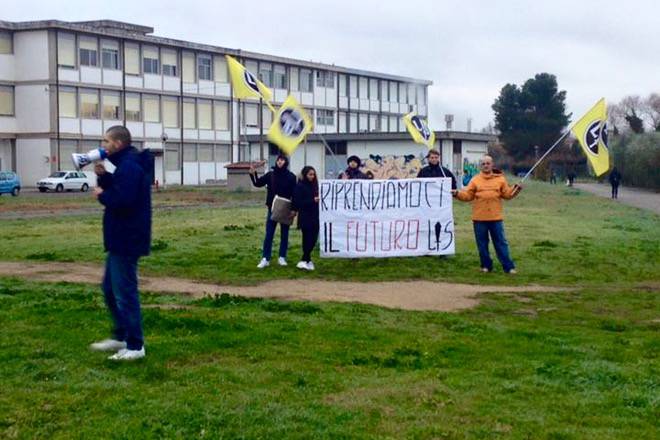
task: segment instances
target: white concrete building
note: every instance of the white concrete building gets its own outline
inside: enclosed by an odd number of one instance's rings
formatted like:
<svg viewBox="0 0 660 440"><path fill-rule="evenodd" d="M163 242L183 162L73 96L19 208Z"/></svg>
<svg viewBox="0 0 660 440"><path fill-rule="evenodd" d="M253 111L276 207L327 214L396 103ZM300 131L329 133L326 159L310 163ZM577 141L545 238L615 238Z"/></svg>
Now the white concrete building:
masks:
<svg viewBox="0 0 660 440"><path fill-rule="evenodd" d="M121 124L129 127L137 147L150 148L156 152L156 179L167 184L204 184L226 179L226 164L251 158L267 158L272 149L261 135L271 123L272 116L267 107L255 101L233 101L224 54L233 55L274 91L274 105L282 103L288 94L293 94L313 115L316 133L325 133L339 157L359 151L377 151L389 142L387 149L400 154L421 150L405 136L401 116L411 110L426 117L429 81L212 46L154 36L150 27L108 20L73 22L50 20L29 22L0 22L0 170L13 170L19 173L25 186L33 186L37 180L56 170L71 170L70 155L97 147L105 130L112 125ZM333 175L334 170L316 137L312 136L307 146L294 154L294 168L302 165L303 156L323 174ZM438 137L453 143L442 161L454 167L455 140L463 142L463 134L447 133ZM488 136L474 135L470 141L484 151Z"/></svg>

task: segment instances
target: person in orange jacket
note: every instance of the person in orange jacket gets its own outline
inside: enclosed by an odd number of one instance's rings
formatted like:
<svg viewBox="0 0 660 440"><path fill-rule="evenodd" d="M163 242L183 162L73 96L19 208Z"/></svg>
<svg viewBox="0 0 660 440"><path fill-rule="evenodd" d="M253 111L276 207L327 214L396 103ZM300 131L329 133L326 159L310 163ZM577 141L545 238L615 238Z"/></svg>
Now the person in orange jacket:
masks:
<svg viewBox="0 0 660 440"><path fill-rule="evenodd" d="M505 273L516 274L515 264L510 257L508 243L504 234L502 199L510 200L517 196L522 189L520 185L509 186L502 171L493 168L493 158L487 155L480 160L481 172L472 178L469 184L462 191L452 190L452 194L460 200L467 202L472 201L472 216L475 238L480 258L482 272L491 272L493 268L493 262L489 253L489 235L492 240L496 253Z"/></svg>

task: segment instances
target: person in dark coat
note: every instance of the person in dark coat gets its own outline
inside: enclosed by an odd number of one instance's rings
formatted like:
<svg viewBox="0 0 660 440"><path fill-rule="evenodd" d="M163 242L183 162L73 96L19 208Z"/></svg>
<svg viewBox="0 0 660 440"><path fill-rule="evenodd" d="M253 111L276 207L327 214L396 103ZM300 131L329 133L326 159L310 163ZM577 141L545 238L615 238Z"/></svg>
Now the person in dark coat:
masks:
<svg viewBox="0 0 660 440"><path fill-rule="evenodd" d="M347 180L351 180L358 179L367 180L368 176L359 169L361 162L360 158L355 155L351 155L347 160L348 166L342 174L341 179Z"/></svg>
<svg viewBox="0 0 660 440"><path fill-rule="evenodd" d="M131 146L131 134L124 126L112 126L105 134L103 143L108 155L108 159L116 168L114 173L107 172L102 164L97 164L94 169L98 177L98 184L93 193L104 207L103 224L104 247L107 253L105 272L102 285L105 301L114 323L113 337L93 344L90 348L97 351L116 351L109 359L116 360L133 360L145 357L137 273L138 259L149 254L151 242L151 177L153 173L153 158L148 151L142 152Z"/></svg>
<svg viewBox="0 0 660 440"><path fill-rule="evenodd" d="M296 268L313 271L315 268L311 258L311 254L316 244L319 233L319 191L316 170L310 166L306 166L302 169L300 179L295 188L292 206L292 210L297 213L298 219L298 228L302 233L302 244L303 254L301 259Z"/></svg>
<svg viewBox="0 0 660 440"><path fill-rule="evenodd" d="M619 172L616 167L613 167L613 168L610 173L608 178L610 185L611 183L612 191L612 198L614 199L618 199L618 189L620 185L622 178L621 174Z"/></svg>
<svg viewBox="0 0 660 440"><path fill-rule="evenodd" d="M288 170L289 160L287 156L281 154L277 156L275 165L269 172L258 178L256 169L250 168L250 176L254 187L267 187L266 205L268 209L266 221L266 232L263 244L262 259L257 267L261 269L269 266L272 253L272 245L277 223L271 219L271 211L273 200L275 195L290 200L292 199L296 183L296 176ZM281 267L287 265L286 259L288 247L289 225L280 224L280 228L281 234L278 263Z"/></svg>
<svg viewBox="0 0 660 440"><path fill-rule="evenodd" d="M428 152L427 159L429 164L422 168L419 172L417 176L419 178L428 178L447 177L451 178L452 184L452 189L457 189L457 184L456 179L452 172L448 169L440 165L440 154L438 150L433 149Z"/></svg>

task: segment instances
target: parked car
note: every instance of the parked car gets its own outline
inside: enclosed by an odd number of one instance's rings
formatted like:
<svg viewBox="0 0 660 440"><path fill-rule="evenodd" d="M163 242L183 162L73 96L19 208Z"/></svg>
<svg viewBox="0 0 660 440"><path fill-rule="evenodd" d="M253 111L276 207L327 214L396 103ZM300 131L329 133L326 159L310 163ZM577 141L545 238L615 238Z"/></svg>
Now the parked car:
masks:
<svg viewBox="0 0 660 440"><path fill-rule="evenodd" d="M37 186L40 192L55 191L55 192L70 191L79 191L86 192L89 188L89 181L87 177L83 172L73 171L58 171L51 174L48 178L42 179L37 182Z"/></svg>
<svg viewBox="0 0 660 440"><path fill-rule="evenodd" d="M14 196L18 196L21 188L20 180L16 173L5 171L7 172L0 172L0 195L4 193L8 193Z"/></svg>

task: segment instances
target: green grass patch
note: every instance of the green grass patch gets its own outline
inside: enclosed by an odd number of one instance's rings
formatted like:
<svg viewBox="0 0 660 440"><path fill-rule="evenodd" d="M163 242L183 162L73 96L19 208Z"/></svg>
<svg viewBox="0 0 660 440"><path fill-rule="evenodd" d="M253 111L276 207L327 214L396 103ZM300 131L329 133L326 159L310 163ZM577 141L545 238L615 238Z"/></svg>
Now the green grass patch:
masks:
<svg viewBox="0 0 660 440"><path fill-rule="evenodd" d="M220 295L199 300L143 294L147 359L131 364L116 364L86 348L91 341L108 336L109 322L100 292L96 287L62 283L47 284L0 278L0 437L5 438L396 438L494 438L583 439L653 438L658 429L660 331L658 291L586 289L574 292L525 294L525 301L511 294L484 295L480 307L456 314L391 310L366 305L272 301Z"/></svg>
<svg viewBox="0 0 660 440"><path fill-rule="evenodd" d="M495 274L483 275L478 272L479 262L473 235L469 204L455 202L456 255L450 258L335 259L321 260L315 255L317 271L310 273L297 270L292 266L301 257L301 235L293 228L290 239L289 267L281 268L274 265L263 271L256 270L262 244L265 215L262 193L231 193L220 189L170 190L156 197L175 199L180 196L185 200L216 200L207 207L195 207L173 210L156 210L154 214L152 255L140 261L141 270L147 274L176 276L223 283L250 284L272 279L300 278L361 281L418 279L495 284L617 285L623 287L642 281L657 280L660 269L660 217L653 213L630 207L572 189L532 181L518 199L505 203L506 230L512 254L520 273L514 278L503 274L497 262ZM4 220L0 229L0 254L4 260L75 261L101 264L103 260L101 221L100 214L82 216L13 220ZM279 238L277 232L274 248L276 252Z"/></svg>

